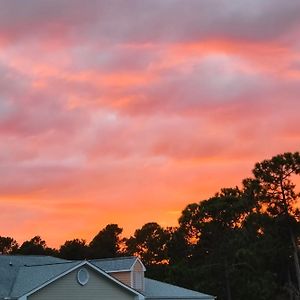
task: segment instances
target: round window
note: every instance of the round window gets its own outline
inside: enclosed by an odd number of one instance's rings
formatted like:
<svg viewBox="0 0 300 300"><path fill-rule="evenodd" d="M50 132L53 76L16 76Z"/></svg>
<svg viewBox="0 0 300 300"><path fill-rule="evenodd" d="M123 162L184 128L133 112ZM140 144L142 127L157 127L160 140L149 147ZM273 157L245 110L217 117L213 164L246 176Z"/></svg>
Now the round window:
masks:
<svg viewBox="0 0 300 300"><path fill-rule="evenodd" d="M88 282L89 278L89 274L87 270L84 268L82 268L78 271L77 275L77 279L79 284L84 285Z"/></svg>

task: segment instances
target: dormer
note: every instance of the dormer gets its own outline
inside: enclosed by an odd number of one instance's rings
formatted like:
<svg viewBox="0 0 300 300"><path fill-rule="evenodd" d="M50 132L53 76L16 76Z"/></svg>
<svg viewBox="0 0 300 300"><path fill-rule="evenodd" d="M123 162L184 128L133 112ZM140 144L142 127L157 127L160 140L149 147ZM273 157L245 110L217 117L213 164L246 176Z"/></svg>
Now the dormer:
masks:
<svg viewBox="0 0 300 300"><path fill-rule="evenodd" d="M110 271L106 272L108 273L117 279L135 289L139 291L144 291L145 284L144 283L144 277L145 267L139 258L135 257L132 265L129 269L125 269L116 271Z"/></svg>
<svg viewBox="0 0 300 300"><path fill-rule="evenodd" d="M146 268L138 257L119 257L121 258L106 259L92 260L91 262L102 269L115 278L129 286L137 290L143 292L145 287L144 273L146 270Z"/></svg>

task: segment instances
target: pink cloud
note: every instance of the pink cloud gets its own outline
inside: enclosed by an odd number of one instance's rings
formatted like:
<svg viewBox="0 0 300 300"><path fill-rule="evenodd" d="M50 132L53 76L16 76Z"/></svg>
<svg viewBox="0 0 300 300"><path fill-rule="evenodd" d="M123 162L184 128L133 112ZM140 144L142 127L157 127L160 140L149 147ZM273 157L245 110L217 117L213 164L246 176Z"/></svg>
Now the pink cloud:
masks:
<svg viewBox="0 0 300 300"><path fill-rule="evenodd" d="M93 1L88 4L78 1L39 1L29 0L25 6L14 0L0 5L0 161L0 207L4 216L0 222L3 235L11 235L21 240L40 234L54 246L74 237L91 238L101 227L111 222L121 223L127 235L144 223L152 220L174 226L179 211L188 203L200 200L213 194L222 187L239 184L244 177L248 176L255 162L282 152L299 150L299 63L300 59L298 34L300 4L278 1L237 1L228 3L222 0L196 1L170 0L138 1ZM17 218L22 225L15 227ZM62 226L68 229L61 233ZM35 231L40 224L40 232Z"/></svg>

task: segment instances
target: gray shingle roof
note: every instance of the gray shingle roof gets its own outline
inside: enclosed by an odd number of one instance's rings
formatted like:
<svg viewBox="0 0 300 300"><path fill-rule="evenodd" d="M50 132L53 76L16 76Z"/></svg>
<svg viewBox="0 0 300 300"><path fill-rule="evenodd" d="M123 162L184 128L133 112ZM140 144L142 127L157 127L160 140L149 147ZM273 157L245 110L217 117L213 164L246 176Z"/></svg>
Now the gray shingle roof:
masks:
<svg viewBox="0 0 300 300"><path fill-rule="evenodd" d="M116 271L127 270L129 271L135 262L137 258L135 257L122 257L118 258L98 259L90 260L90 262L106 272L111 272Z"/></svg>
<svg viewBox="0 0 300 300"><path fill-rule="evenodd" d="M82 261L70 261L48 256L21 256L0 255L0 300L8 297L17 298L54 279L58 276L64 273L82 263ZM145 298L151 300L163 300L194 299L211 300L215 297L204 294L154 280L145 278ZM136 261L137 257L121 257L123 258L103 259L91 260L90 263L107 272L130 270Z"/></svg>
<svg viewBox="0 0 300 300"><path fill-rule="evenodd" d="M0 255L0 299L4 299L6 297L11 297L16 298L21 296L48 282L72 268L83 262L81 261L72 261L46 256ZM90 262L97 267L107 272L121 270L130 270L136 260L136 257L124 257L120 258L91 260Z"/></svg>
<svg viewBox="0 0 300 300"><path fill-rule="evenodd" d="M25 256L19 255L21 256L15 255L17 256L11 255L0 255L0 299L9 296L10 292L11 292L19 271L21 267L25 265L29 265L48 264L61 262L65 261L60 259L48 256Z"/></svg>
<svg viewBox="0 0 300 300"><path fill-rule="evenodd" d="M197 299L210 300L215 299L215 297L205 294L187 289L176 286L158 281L146 278L145 279L145 290L144 295L145 295L147 299L153 299L157 300L166 299L172 300L185 299Z"/></svg>
<svg viewBox="0 0 300 300"><path fill-rule="evenodd" d="M70 262L58 263L46 265L30 266L31 267L25 266L20 268L11 292L10 297L19 297L35 289L53 279L72 268L81 263L81 261L76 262Z"/></svg>

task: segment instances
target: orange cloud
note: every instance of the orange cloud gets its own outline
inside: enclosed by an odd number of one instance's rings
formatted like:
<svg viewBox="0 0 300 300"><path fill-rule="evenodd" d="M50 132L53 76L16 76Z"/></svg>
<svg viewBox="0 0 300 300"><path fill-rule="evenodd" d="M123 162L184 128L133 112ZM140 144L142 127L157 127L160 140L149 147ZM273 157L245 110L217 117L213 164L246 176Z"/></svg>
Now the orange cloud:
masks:
<svg viewBox="0 0 300 300"><path fill-rule="evenodd" d="M72 5L64 1L42 1L29 0L26 5L35 9L16 8L14 2L3 4L10 14L0 9L0 170L2 179L0 185L1 235L10 235L21 241L39 233L50 245L58 246L67 239L82 237L89 241L105 224L115 222L124 228L124 234L128 235L148 221L157 221L164 225L175 225L181 210L189 203L207 198L225 186L234 186L250 175L254 163L282 152L299 150L299 84L300 56L298 43L300 6L296 3L284 3L278 0L252 1L241 7L228 3L222 8L213 0L207 2L193 1L188 5L182 0L167 2L163 6L160 0L141 3L119 1L117 6L102 1L88 6L77 0L72 1Z"/></svg>

